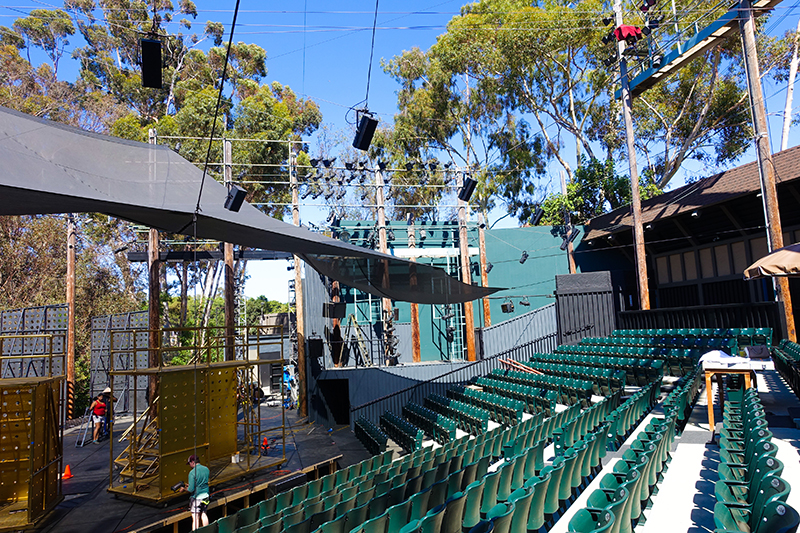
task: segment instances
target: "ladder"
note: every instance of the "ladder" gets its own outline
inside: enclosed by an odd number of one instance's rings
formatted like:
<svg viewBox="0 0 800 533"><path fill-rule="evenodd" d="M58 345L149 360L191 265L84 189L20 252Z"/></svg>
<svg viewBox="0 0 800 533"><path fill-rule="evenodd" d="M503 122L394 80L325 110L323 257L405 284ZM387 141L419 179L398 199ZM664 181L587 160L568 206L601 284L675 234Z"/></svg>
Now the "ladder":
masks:
<svg viewBox="0 0 800 533"><path fill-rule="evenodd" d="M368 357L368 353L362 331L358 323L354 314L350 314L348 317L344 335L344 339L350 349L351 353L354 352L353 348L352 335L353 333L351 328L355 330L354 332L356 339L355 345L358 353L353 357L358 367L358 359L360 358L362 366L372 366L371 358Z"/></svg>

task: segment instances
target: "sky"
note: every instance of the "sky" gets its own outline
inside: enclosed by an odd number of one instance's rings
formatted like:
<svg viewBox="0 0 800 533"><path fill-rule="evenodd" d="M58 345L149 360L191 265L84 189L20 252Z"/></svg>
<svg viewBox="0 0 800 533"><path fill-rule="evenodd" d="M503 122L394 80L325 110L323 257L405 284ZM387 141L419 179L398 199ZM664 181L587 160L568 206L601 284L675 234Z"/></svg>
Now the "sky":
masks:
<svg viewBox="0 0 800 533"><path fill-rule="evenodd" d="M382 71L380 63L414 47L427 50L445 30L447 22L459 13L463 1L416 1L378 0L378 14L375 18L376 2L297 0L292 2L269 0L240 0L239 12L233 40L257 44L266 50L268 74L264 82L277 81L292 88L297 94L314 100L321 109L324 123L335 129L350 128L354 120L350 107L364 107L369 77L368 107L384 122L391 122L396 110L397 83ZM250 277L244 290L248 297L263 296L285 302L288 298L288 280L294 276L284 261L249 262L248 271ZM206 20L222 22L228 31L231 25L235 0L195 0L198 10L193 29L201 33ZM781 123L787 87L768 85L764 89L770 121L772 151L779 150ZM790 0L779 4L765 29L768 35L781 36L787 30L794 30L800 15L799 0ZM59 1L24 0L13 4L0 3L0 25L11 26L16 18L27 15L31 9L51 9L63 6ZM686 177L706 177L718 170L690 160L671 187L682 186ZM62 78L75 80L78 62L64 58L58 69ZM327 213L309 207L300 209L302 222L321 222ZM496 209L490 216L490 223L497 222L497 227L516 226L515 220ZM788 146L797 145L800 127L795 126ZM755 160L752 148L736 164L740 164ZM82 44L77 36L67 49L67 53ZM372 49L373 21L376 27ZM557 178L558 168L553 166L552 172ZM799 94L793 109L798 108Z"/></svg>

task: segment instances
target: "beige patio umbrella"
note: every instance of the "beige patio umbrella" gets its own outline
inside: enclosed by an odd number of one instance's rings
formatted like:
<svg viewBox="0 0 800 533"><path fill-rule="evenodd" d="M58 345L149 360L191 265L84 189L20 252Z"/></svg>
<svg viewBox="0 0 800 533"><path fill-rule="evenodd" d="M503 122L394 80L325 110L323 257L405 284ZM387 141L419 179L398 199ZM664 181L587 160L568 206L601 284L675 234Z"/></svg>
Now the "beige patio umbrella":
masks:
<svg viewBox="0 0 800 533"><path fill-rule="evenodd" d="M800 243L796 243L777 250L765 256L754 263L744 271L744 280L756 279L764 277L791 276L800 276Z"/></svg>

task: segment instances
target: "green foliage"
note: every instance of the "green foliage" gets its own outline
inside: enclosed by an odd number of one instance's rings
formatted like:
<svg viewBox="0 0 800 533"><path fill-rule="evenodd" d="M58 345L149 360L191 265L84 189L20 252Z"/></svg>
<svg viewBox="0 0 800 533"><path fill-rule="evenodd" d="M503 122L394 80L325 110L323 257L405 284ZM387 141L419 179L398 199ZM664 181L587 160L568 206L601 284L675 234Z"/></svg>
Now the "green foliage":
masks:
<svg viewBox="0 0 800 533"><path fill-rule="evenodd" d="M587 160L582 159L581 164L575 171L573 180L567 184L567 194L555 193L548 195L541 205L544 212L540 225L566 225L565 215L569 212L571 224L582 224L603 213L628 204L631 200L630 178L615 174L613 160L600 161L596 159ZM644 176L640 178L640 197L644 200L652 197L662 192L649 177Z"/></svg>

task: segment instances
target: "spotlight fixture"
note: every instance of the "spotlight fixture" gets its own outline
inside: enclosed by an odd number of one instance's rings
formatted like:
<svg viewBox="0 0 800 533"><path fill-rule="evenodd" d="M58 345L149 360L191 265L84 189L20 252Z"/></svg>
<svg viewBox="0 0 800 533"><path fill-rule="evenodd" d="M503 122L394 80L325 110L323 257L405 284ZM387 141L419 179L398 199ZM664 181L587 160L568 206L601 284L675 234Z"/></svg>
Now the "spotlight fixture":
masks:
<svg viewBox="0 0 800 533"><path fill-rule="evenodd" d="M395 239L395 235L393 229L389 229L387 232L387 240L390 241L394 241Z"/></svg>
<svg viewBox="0 0 800 533"><path fill-rule="evenodd" d="M425 229L420 229L420 239L421 241L426 239L427 237L427 233Z"/></svg>
<svg viewBox="0 0 800 533"><path fill-rule="evenodd" d="M514 303L509 300L507 300L507 301L501 304L501 309L503 313L510 313L514 312Z"/></svg>
<svg viewBox="0 0 800 533"><path fill-rule="evenodd" d="M656 69L660 69L663 63L663 56L658 54L656 54L652 56L651 60L652 68L658 70Z"/></svg>
<svg viewBox="0 0 800 533"><path fill-rule="evenodd" d="M490 273L493 268L493 264L491 263L487 263L485 269L485 270L487 274Z"/></svg>
<svg viewBox="0 0 800 533"><path fill-rule="evenodd" d="M346 170L351 171L354 169L354 164L351 162L346 162L345 165Z"/></svg>
<svg viewBox="0 0 800 533"><path fill-rule="evenodd" d="M603 36L601 40L604 45L607 45L611 43L615 38L613 34L614 33L609 33L604 36Z"/></svg>
<svg viewBox="0 0 800 533"><path fill-rule="evenodd" d="M387 165L384 161L380 161L380 159L377 164L380 171L382 172L386 170L387 166Z"/></svg>
<svg viewBox="0 0 800 533"><path fill-rule="evenodd" d="M436 171L436 170L438 166L438 161L434 160L431 160L429 163L428 168L432 171Z"/></svg>
<svg viewBox="0 0 800 533"><path fill-rule="evenodd" d="M335 157L332 159L324 159L323 158L322 163L325 168L330 168L335 161L336 159Z"/></svg>
<svg viewBox="0 0 800 533"><path fill-rule="evenodd" d="M523 250L521 256L519 260L520 264L524 264L528 258L529 256L527 251L525 250Z"/></svg>
<svg viewBox="0 0 800 533"><path fill-rule="evenodd" d="M351 235L349 231L345 230L339 233L339 239L344 242L350 242L351 238Z"/></svg>
<svg viewBox="0 0 800 533"><path fill-rule="evenodd" d="M526 295L519 303L520 305L528 307L531 305Z"/></svg>
<svg viewBox="0 0 800 533"><path fill-rule="evenodd" d="M319 159L313 158L311 159L310 160L310 165L313 167L317 167L321 160Z"/></svg>
<svg viewBox="0 0 800 533"><path fill-rule="evenodd" d="M447 341L449 342L453 342L454 338L455 327L449 325L446 329L446 333Z"/></svg>
<svg viewBox="0 0 800 533"><path fill-rule="evenodd" d="M405 164L405 167L406 171L412 171L414 167L414 163L413 162L409 162Z"/></svg>
<svg viewBox="0 0 800 533"><path fill-rule="evenodd" d="M614 21L614 17L610 15L606 16L602 19L602 21L603 25L607 26L613 23Z"/></svg>

